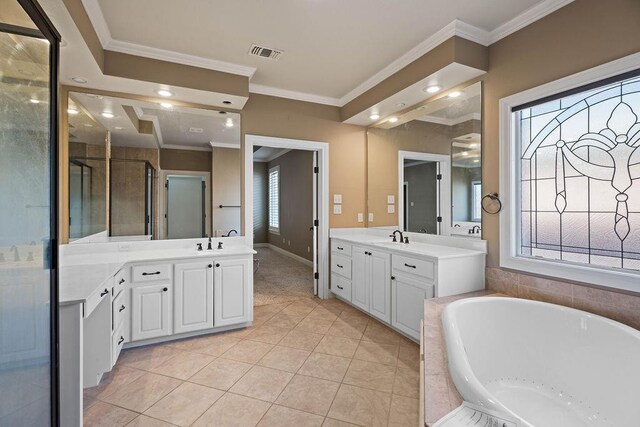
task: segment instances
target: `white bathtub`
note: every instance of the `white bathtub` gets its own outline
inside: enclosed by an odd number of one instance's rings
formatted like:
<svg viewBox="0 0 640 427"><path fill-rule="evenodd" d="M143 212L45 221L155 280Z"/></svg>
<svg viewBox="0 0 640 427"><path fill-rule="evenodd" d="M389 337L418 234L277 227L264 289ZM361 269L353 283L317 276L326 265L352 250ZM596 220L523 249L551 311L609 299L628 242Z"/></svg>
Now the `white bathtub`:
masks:
<svg viewBox="0 0 640 427"><path fill-rule="evenodd" d="M482 297L460 300L447 306L442 317L451 377L464 400L516 417L524 426L547 427L600 426L640 427L640 331L596 315L557 305L521 299L494 297Z"/></svg>

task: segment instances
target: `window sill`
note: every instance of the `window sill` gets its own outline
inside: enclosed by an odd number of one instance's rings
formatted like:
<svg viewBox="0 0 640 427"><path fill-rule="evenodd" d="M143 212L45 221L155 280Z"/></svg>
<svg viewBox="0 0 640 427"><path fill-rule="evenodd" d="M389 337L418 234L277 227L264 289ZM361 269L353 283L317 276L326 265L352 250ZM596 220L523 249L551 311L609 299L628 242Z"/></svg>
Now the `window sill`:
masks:
<svg viewBox="0 0 640 427"><path fill-rule="evenodd" d="M268 230L269 234L280 235L280 233L279 229L277 230L274 229L270 229Z"/></svg>

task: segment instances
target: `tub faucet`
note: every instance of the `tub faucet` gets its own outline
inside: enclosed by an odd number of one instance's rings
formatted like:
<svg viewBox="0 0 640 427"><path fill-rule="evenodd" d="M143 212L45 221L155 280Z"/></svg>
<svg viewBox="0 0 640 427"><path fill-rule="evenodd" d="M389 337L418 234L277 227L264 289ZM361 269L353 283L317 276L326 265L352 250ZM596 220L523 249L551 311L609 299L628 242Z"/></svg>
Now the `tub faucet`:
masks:
<svg viewBox="0 0 640 427"><path fill-rule="evenodd" d="M238 235L238 231L234 229L230 230L227 234L226 237L230 237L232 232L236 234L234 235Z"/></svg>
<svg viewBox="0 0 640 427"><path fill-rule="evenodd" d="M14 262L18 262L20 261L20 257L17 246L13 245L12 247L11 245L10 251L14 252Z"/></svg>
<svg viewBox="0 0 640 427"><path fill-rule="evenodd" d="M399 233L400 235L400 242L403 242L403 232L397 229L390 235L388 236L393 238L392 242L397 242L396 233Z"/></svg>

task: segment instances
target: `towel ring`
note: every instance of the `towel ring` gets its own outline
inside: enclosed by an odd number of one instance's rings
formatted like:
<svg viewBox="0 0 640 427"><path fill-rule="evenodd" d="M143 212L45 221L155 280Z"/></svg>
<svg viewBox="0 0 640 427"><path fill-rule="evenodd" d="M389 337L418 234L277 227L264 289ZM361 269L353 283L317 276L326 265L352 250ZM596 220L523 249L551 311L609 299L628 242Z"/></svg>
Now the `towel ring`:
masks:
<svg viewBox="0 0 640 427"><path fill-rule="evenodd" d="M481 207L483 211L489 214L495 214L499 213L502 209L502 203L499 197L498 193L489 193L482 197L481 202ZM493 211L490 211L485 208L484 203L485 199L489 198L492 201L497 202L498 206L497 210Z"/></svg>

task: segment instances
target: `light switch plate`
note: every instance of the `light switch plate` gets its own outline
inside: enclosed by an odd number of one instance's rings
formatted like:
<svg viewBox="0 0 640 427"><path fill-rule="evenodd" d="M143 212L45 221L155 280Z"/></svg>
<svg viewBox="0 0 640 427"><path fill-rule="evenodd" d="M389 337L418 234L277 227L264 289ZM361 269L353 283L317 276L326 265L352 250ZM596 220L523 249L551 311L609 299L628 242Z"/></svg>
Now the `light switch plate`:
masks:
<svg viewBox="0 0 640 427"><path fill-rule="evenodd" d="M391 204L389 206L388 204L387 211L390 215L391 214L395 213L395 205Z"/></svg>
<svg viewBox="0 0 640 427"><path fill-rule="evenodd" d="M342 195L340 194L334 194L333 197L333 203L336 204L341 204L342 202Z"/></svg>
<svg viewBox="0 0 640 427"><path fill-rule="evenodd" d="M373 213L369 213L368 216L368 222L373 222L374 220L374 215Z"/></svg>
<svg viewBox="0 0 640 427"><path fill-rule="evenodd" d="M357 216L357 220L360 224L361 223L365 220L364 219L363 213L358 213Z"/></svg>
<svg viewBox="0 0 640 427"><path fill-rule="evenodd" d="M337 204L333 206L333 213L337 215L342 214L342 206Z"/></svg>
<svg viewBox="0 0 640 427"><path fill-rule="evenodd" d="M388 195L387 198L387 203L390 204L395 204L395 196L393 195Z"/></svg>

